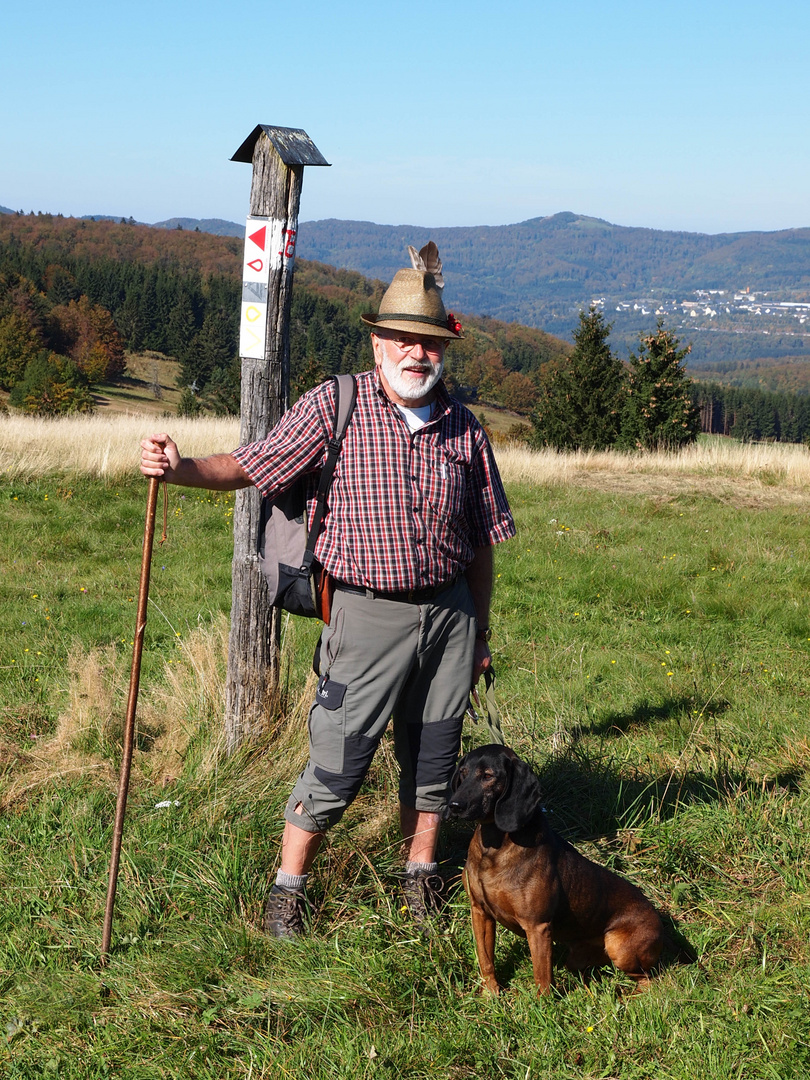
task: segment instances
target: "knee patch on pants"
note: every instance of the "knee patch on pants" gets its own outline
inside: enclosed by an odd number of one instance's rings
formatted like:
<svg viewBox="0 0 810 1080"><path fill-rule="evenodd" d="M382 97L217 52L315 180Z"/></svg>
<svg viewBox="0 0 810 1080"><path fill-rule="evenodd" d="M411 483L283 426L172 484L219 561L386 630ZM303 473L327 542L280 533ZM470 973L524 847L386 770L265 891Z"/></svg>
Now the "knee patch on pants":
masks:
<svg viewBox="0 0 810 1080"><path fill-rule="evenodd" d="M323 831L338 822L359 791L365 778L380 739L361 736L341 737L339 761L335 760L336 765L342 764L342 768L333 771L324 764L311 760L293 789L285 815L286 820L308 831ZM302 814L295 814L295 808L300 802L302 809Z"/></svg>
<svg viewBox="0 0 810 1080"><path fill-rule="evenodd" d="M429 723L404 723L404 732L397 737L397 756L401 771L400 798L402 803L420 810L439 812L445 808L447 790L456 762L461 738L463 716Z"/></svg>
<svg viewBox="0 0 810 1080"><path fill-rule="evenodd" d="M378 740L360 736L343 739L343 769L339 772L333 772L316 764L313 768L313 773L322 784L347 805L355 798L365 778L378 744Z"/></svg>

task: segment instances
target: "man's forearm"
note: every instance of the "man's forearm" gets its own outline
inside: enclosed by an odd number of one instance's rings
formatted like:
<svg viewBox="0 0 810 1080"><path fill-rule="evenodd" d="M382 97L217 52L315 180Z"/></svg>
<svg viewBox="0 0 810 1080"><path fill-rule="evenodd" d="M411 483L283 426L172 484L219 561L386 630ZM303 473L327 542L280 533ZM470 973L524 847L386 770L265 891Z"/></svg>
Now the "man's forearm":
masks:
<svg viewBox="0 0 810 1080"><path fill-rule="evenodd" d="M474 604L479 627L489 628L489 620L490 606L494 577L494 562L492 545L475 549L475 553L472 563L467 567L465 574Z"/></svg>
<svg viewBox="0 0 810 1080"><path fill-rule="evenodd" d="M225 453L202 458L181 458L178 464L166 477L168 482L182 486L221 491L234 490L250 486L251 481L240 465L231 454Z"/></svg>

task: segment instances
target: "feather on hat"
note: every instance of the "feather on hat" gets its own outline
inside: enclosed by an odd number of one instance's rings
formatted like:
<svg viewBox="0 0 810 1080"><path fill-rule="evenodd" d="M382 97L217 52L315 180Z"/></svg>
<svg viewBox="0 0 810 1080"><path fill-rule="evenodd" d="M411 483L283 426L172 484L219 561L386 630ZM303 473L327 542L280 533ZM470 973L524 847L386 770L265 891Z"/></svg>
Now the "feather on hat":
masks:
<svg viewBox="0 0 810 1080"><path fill-rule="evenodd" d="M459 323L446 312L442 298L444 283L441 260L435 243L431 240L418 252L409 244L408 249L413 268L399 270L383 296L378 314L361 314L361 320L369 326L434 337L456 339L461 336Z"/></svg>

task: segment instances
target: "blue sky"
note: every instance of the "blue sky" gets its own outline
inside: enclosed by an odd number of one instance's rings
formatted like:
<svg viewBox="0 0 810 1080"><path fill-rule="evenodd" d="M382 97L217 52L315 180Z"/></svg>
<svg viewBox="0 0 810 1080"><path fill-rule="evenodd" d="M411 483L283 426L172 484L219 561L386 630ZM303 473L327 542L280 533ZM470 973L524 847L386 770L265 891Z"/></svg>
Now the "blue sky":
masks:
<svg viewBox="0 0 810 1080"><path fill-rule="evenodd" d="M179 216L243 219L248 205L251 166L228 160L258 122L304 128L333 167L306 169L300 220L332 217L431 226L504 224L569 210L623 224L714 233L810 226L810 43L810 6L803 0L741 1L532 0L412 0L408 3L263 2L250 5L188 0L40 3L7 5L0 34L3 107L0 128L0 206L71 214L120 214L151 222Z"/></svg>

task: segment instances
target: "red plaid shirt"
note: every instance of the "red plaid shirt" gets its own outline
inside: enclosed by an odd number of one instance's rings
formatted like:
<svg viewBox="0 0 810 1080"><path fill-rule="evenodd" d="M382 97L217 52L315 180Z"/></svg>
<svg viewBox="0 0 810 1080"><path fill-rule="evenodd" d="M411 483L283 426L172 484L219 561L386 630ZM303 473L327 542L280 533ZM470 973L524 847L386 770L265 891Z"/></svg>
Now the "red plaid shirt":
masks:
<svg viewBox="0 0 810 1080"><path fill-rule="evenodd" d="M333 576L348 583L384 591L399 591L442 584L464 570L472 561L474 549L506 540L516 533L496 464L485 434L471 412L450 396L439 382L433 416L425 426L411 434L398 408L387 398L375 370L357 375L358 398L335 472L323 529L315 549L316 558ZM320 469L324 463L335 410L334 385L331 379L303 395L263 441L238 448L233 455L259 490L268 497L275 497L301 475L307 477L310 523Z"/></svg>

